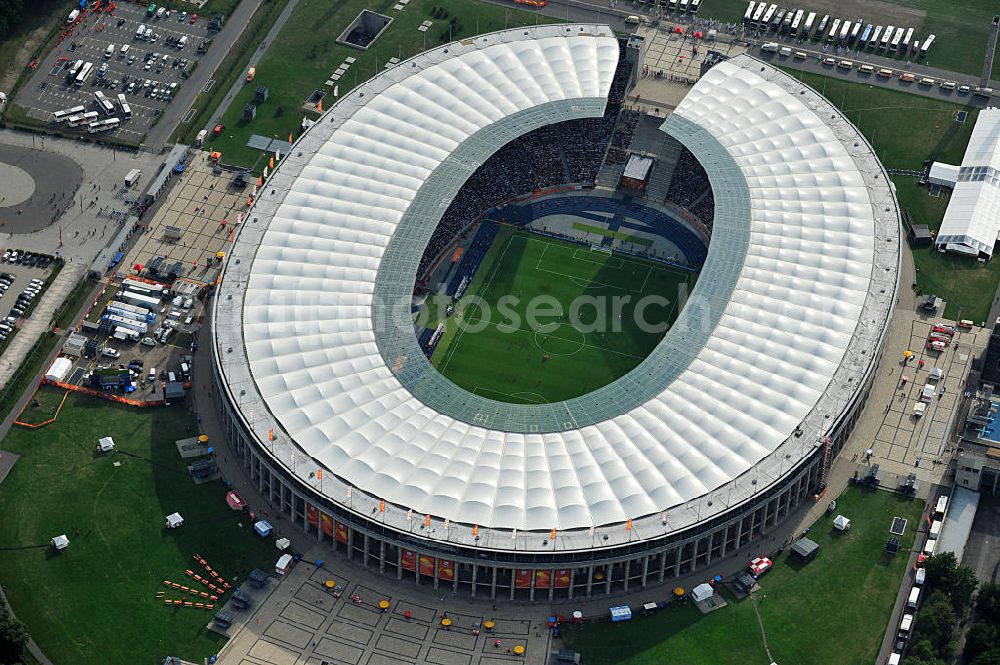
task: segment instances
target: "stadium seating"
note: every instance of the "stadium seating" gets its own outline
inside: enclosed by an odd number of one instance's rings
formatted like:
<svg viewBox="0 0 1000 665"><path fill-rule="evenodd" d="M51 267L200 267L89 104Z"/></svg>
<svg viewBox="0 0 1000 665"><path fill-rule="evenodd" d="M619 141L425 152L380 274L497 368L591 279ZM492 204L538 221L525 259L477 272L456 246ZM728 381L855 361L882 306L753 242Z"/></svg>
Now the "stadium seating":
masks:
<svg viewBox="0 0 1000 665"><path fill-rule="evenodd" d="M692 153L685 148L682 148L665 201L686 208L711 230L714 213L714 201L710 184L707 174L704 169Z"/></svg>

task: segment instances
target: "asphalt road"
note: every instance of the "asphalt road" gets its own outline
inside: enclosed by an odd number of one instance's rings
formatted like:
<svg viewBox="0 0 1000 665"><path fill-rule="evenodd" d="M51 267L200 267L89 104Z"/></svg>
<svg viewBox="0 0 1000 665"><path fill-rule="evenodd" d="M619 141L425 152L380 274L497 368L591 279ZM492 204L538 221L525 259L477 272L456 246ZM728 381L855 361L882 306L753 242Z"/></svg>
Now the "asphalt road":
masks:
<svg viewBox="0 0 1000 665"><path fill-rule="evenodd" d="M167 106L158 123L147 133L143 148L154 153L160 152L181 120L192 107L196 99L245 28L256 10L263 0L243 0L226 20L222 30L213 37L213 43L206 54L200 58L198 66L185 85L181 86L172 103Z"/></svg>

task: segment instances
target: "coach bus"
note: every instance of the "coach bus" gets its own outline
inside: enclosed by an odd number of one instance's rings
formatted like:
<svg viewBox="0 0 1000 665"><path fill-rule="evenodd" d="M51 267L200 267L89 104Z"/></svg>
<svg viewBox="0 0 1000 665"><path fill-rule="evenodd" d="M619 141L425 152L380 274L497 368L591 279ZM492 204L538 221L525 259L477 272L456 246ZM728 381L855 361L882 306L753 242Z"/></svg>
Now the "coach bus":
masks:
<svg viewBox="0 0 1000 665"><path fill-rule="evenodd" d="M935 38L935 34L930 34L927 38L922 44L919 51L921 55L926 55L932 45Z"/></svg>
<svg viewBox="0 0 1000 665"><path fill-rule="evenodd" d="M98 118L98 111L91 111L79 115L73 116L67 119L67 125L70 127L77 127L92 122Z"/></svg>
<svg viewBox="0 0 1000 665"><path fill-rule="evenodd" d="M92 71L93 67L93 63L88 62L83 65L75 80L75 85L80 88L86 81L89 77Z"/></svg>
<svg viewBox="0 0 1000 665"><path fill-rule="evenodd" d="M756 4L755 0L751 0L745 13L743 18L744 22L748 22L752 20L753 14L755 10Z"/></svg>
<svg viewBox="0 0 1000 665"><path fill-rule="evenodd" d="M909 49L913 34L914 30L913 28L909 28L906 33L901 42L901 47L904 52L907 52Z"/></svg>
<svg viewBox="0 0 1000 665"><path fill-rule="evenodd" d="M838 34L841 21L839 18L835 18L829 31L827 35L827 42L833 42L837 35Z"/></svg>
<svg viewBox="0 0 1000 665"><path fill-rule="evenodd" d="M792 35L797 35L801 24L802 19L804 15L804 10L799 9L801 10L797 10L791 24L790 31Z"/></svg>
<svg viewBox="0 0 1000 665"><path fill-rule="evenodd" d="M122 109L123 114L125 118L130 118L132 114L129 104L127 103L125 95L122 93L117 93L117 99Z"/></svg>
<svg viewBox="0 0 1000 665"><path fill-rule="evenodd" d="M853 27L849 36L849 41L856 41L860 33L863 24L861 19L858 19L853 26Z"/></svg>
<svg viewBox="0 0 1000 665"><path fill-rule="evenodd" d="M77 106L70 108L53 112L53 121L58 123L68 119L69 118L85 111L85 106Z"/></svg>
<svg viewBox="0 0 1000 665"><path fill-rule="evenodd" d="M852 25L852 23L849 19L845 19L842 24L842 25L838 40L839 43L846 43L848 39Z"/></svg>
<svg viewBox="0 0 1000 665"><path fill-rule="evenodd" d="M102 91L98 90L93 93L100 109L104 114L109 116L115 112L115 108L112 102L106 97Z"/></svg>
<svg viewBox="0 0 1000 665"><path fill-rule="evenodd" d="M760 22L762 21L768 6L767 2L760 2L757 7L754 13L752 20L754 22L760 27Z"/></svg>
<svg viewBox="0 0 1000 665"><path fill-rule="evenodd" d="M690 13L697 13L700 7L701 0L691 0L690 5Z"/></svg>
<svg viewBox="0 0 1000 665"><path fill-rule="evenodd" d="M802 29L802 35L805 37L809 37L813 27L816 16L816 12L809 12L806 17Z"/></svg>
<svg viewBox="0 0 1000 665"><path fill-rule="evenodd" d="M882 30L883 29L881 25L878 25L875 29L867 46L870 48L874 48L877 47Z"/></svg>
<svg viewBox="0 0 1000 665"><path fill-rule="evenodd" d="M888 47L892 38L895 28L891 25L886 28L883 34L879 44L879 48L884 50Z"/></svg>
<svg viewBox="0 0 1000 665"><path fill-rule="evenodd" d="M77 75L84 64L84 62L82 59L78 59L71 65L68 71L67 76L67 83L73 83Z"/></svg>
<svg viewBox="0 0 1000 665"><path fill-rule="evenodd" d="M859 43L863 48L867 43L871 35L874 26L871 24L867 24L865 28L860 37Z"/></svg>
<svg viewBox="0 0 1000 665"><path fill-rule="evenodd" d="M898 27L895 32L892 38L891 43L891 48L894 50L898 50L902 37L904 33L904 28Z"/></svg>

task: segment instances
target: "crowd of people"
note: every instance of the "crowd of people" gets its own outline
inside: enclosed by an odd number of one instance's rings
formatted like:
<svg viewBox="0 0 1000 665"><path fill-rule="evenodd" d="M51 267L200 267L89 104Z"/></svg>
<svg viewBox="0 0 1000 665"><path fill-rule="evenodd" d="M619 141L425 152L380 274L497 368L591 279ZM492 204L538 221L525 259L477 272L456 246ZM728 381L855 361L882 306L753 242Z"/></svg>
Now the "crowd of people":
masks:
<svg viewBox="0 0 1000 665"><path fill-rule="evenodd" d="M710 183L707 173L700 163L688 149L682 148L665 200L688 210L693 214L711 230L714 214L714 200Z"/></svg>
<svg viewBox="0 0 1000 665"><path fill-rule="evenodd" d="M628 158L628 150L635 133L638 123L641 117L641 113L633 110L623 109L620 114L618 125L613 134L606 158L607 163L614 164L624 164Z"/></svg>

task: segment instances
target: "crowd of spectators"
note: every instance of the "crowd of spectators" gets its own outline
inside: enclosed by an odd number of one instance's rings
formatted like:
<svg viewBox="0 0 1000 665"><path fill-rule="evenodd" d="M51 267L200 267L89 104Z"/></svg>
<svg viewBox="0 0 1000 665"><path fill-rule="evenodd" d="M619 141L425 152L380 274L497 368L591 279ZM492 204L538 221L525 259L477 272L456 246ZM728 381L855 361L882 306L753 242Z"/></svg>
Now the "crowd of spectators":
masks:
<svg viewBox="0 0 1000 665"><path fill-rule="evenodd" d="M688 149L682 148L665 200L688 210L693 214L711 230L714 214L714 200L710 183L707 173L700 163Z"/></svg>
<svg viewBox="0 0 1000 665"><path fill-rule="evenodd" d="M626 58L626 40L618 40L619 48L619 61L610 88L608 98L610 104L615 105L621 105L624 101L628 88L633 66Z"/></svg>
<svg viewBox="0 0 1000 665"><path fill-rule="evenodd" d="M631 143L641 116L641 112L622 108L617 126L613 134L605 162L612 164L624 164L627 160L629 147Z"/></svg>

